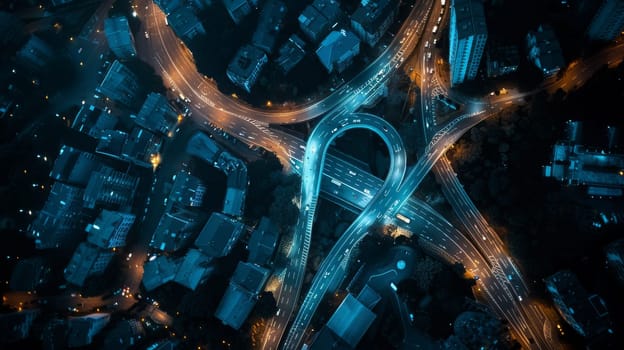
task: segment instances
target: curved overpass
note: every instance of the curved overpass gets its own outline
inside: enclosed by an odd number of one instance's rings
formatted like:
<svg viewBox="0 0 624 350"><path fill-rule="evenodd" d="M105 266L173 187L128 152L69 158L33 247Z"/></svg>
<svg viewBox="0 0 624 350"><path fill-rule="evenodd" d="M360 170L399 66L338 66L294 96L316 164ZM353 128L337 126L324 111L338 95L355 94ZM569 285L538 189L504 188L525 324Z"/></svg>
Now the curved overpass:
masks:
<svg viewBox="0 0 624 350"><path fill-rule="evenodd" d="M335 281L341 281L345 272L350 250L366 234L367 230L385 210L391 190L398 188L402 181L406 170L406 156L400 135L388 122L371 114L357 113L348 116L340 115L326 117L317 125L310 136L306 146L302 171L301 209L295 233L295 237L289 255L291 262L289 269L295 271L291 280L284 280L284 287L293 286L294 300L298 299L305 271L317 201L320 190L322 174L328 149L333 140L341 134L351 129L366 129L378 134L390 150L390 167L385 182L361 213L339 239L315 275L312 284L283 345L286 350L296 348L320 301L325 293Z"/></svg>

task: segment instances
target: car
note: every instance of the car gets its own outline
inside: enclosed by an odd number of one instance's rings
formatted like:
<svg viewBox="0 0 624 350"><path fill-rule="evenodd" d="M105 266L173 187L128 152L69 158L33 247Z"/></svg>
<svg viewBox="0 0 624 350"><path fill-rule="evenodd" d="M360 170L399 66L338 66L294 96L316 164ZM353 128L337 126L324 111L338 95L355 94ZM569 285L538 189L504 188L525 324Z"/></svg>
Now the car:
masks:
<svg viewBox="0 0 624 350"><path fill-rule="evenodd" d="M150 37L148 32L146 30L145 32L144 35L145 33L145 38L148 39L150 38L148 37Z"/></svg>

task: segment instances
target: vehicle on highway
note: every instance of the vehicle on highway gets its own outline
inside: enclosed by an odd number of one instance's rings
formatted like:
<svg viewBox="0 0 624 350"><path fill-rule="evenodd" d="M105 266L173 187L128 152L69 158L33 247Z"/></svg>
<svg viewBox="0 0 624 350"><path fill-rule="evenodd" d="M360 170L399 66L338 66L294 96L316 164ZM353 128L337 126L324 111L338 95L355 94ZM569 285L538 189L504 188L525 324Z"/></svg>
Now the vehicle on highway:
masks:
<svg viewBox="0 0 624 350"><path fill-rule="evenodd" d="M396 213L396 218L402 221L407 224L410 224L412 220L402 214L398 213L397 215Z"/></svg>

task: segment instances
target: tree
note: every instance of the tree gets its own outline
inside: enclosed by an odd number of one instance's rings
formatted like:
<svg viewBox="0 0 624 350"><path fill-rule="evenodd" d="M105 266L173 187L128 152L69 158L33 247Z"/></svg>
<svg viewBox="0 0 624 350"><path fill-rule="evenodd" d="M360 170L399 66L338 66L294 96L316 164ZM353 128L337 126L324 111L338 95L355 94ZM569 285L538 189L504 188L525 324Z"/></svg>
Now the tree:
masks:
<svg viewBox="0 0 624 350"><path fill-rule="evenodd" d="M498 319L487 313L470 311L467 311L460 314L455 321L454 326L454 334L470 349L511 349L512 345L508 331L504 324Z"/></svg>
<svg viewBox="0 0 624 350"><path fill-rule="evenodd" d="M255 312L259 317L267 319L273 316L278 310L276 301L274 297L272 292L265 291L260 294L259 299L255 307Z"/></svg>
<svg viewBox="0 0 624 350"><path fill-rule="evenodd" d="M296 222L298 217L299 209L293 201L300 192L300 186L301 178L297 175L293 174L281 178L280 184L275 189L273 192L273 202L269 210L269 216L272 222L273 222L284 231L293 226Z"/></svg>
<svg viewBox="0 0 624 350"><path fill-rule="evenodd" d="M249 189L246 201L246 207L245 211L247 216L253 220L257 220L261 217L267 215L272 202L272 193L279 182L281 176L282 166L273 153L269 153L265 158L259 159L249 164L247 168L249 181Z"/></svg>

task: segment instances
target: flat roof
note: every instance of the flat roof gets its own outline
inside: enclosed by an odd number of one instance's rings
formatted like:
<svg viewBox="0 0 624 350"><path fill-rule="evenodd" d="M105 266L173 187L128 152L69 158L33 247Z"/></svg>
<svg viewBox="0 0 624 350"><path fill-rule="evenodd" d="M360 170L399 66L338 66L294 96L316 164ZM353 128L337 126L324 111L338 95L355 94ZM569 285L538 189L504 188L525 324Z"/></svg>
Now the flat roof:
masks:
<svg viewBox="0 0 624 350"><path fill-rule="evenodd" d="M347 294L347 296L343 301L327 323L326 326L353 348L355 348L376 317L375 313L371 311L350 294Z"/></svg>

